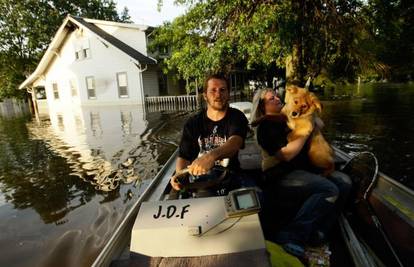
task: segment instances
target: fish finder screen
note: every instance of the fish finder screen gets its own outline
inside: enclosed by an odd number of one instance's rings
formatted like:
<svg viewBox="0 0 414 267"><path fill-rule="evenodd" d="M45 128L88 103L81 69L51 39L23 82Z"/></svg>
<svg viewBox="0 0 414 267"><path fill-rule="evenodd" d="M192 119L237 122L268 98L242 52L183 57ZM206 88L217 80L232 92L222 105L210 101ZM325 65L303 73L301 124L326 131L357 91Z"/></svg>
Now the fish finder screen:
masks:
<svg viewBox="0 0 414 267"><path fill-rule="evenodd" d="M247 209L251 208L255 206L255 202L253 199L252 195L248 192L247 193L241 194L236 196L237 201L238 205L237 205L239 209Z"/></svg>

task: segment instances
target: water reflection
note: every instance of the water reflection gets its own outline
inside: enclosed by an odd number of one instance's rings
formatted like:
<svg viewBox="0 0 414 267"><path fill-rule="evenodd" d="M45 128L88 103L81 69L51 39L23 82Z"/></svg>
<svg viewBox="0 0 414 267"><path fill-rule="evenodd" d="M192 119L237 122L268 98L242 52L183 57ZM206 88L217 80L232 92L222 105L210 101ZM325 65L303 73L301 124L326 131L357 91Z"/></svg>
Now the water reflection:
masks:
<svg viewBox="0 0 414 267"><path fill-rule="evenodd" d="M107 239L133 203L175 148L183 123L189 112L164 112L146 113L136 105L123 107L92 107L70 110L52 110L49 116L33 122L28 116L10 120L0 119L0 230L2 234L0 238L0 266L89 266Z"/></svg>
<svg viewBox="0 0 414 267"><path fill-rule="evenodd" d="M137 106L125 106L121 107L108 106L104 107L85 107L81 109L50 110L50 131L35 124L29 125L29 129L34 139L43 140L49 144L51 149L67 160L71 170L71 174L79 177L95 186L96 190L111 191L117 188L120 183L129 183L148 178L150 174L142 173L144 162L139 160L150 152L145 149L139 150L133 149L142 145L142 135L147 127L144 110ZM153 161L157 157L148 160Z"/></svg>
<svg viewBox="0 0 414 267"><path fill-rule="evenodd" d="M414 188L413 168L414 164L414 116L412 116L412 106L414 102L414 84L365 84L360 87L354 86L339 88L331 92L326 92L324 96L328 101L324 101L324 109L323 116L326 126L324 130L331 141L339 147L348 152L370 151L375 153L379 160L380 170L411 188Z"/></svg>

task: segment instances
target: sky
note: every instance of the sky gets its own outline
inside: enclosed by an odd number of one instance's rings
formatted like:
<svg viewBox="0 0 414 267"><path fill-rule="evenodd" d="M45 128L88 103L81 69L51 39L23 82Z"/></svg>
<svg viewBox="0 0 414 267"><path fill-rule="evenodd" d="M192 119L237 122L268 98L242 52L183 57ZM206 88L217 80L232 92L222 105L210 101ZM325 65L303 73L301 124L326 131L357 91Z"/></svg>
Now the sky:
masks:
<svg viewBox="0 0 414 267"><path fill-rule="evenodd" d="M160 12L157 11L157 6L158 0L116 0L113 2L117 2L117 6L119 13L122 11L125 6L129 9L129 13L133 22L137 24L142 24L146 25L155 26L161 25L165 21L172 21L176 17L180 15L184 14L185 8L181 6L176 6L173 4L174 0L163 0L163 5Z"/></svg>

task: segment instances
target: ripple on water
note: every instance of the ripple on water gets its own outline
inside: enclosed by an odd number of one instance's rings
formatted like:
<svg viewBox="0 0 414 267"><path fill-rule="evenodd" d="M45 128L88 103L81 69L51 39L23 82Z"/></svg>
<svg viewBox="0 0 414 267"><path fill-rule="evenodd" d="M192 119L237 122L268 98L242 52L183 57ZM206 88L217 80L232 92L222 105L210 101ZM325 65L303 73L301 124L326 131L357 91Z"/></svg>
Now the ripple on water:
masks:
<svg viewBox="0 0 414 267"><path fill-rule="evenodd" d="M152 114L148 114L146 123L136 116L124 124L120 134L111 126L118 125L116 121L109 125L104 124L106 116L100 116L101 124L97 123L88 124L88 115L79 120L84 126L69 126L64 123L71 121L71 114L62 114L56 127L54 118L30 122L25 121L14 131L3 130L0 120L0 137L0 149L7 148L7 173L0 173L2 191L0 195L0 213L12 212L18 215L3 223L0 222L0 231L9 231L7 240L0 236L0 247L6 243L23 244L19 247L8 249L14 252L0 257L0 266L89 266L130 207L145 189L175 149L178 142L182 126L189 112L176 114L159 112ZM22 235L22 231L40 234L29 240ZM15 136L21 137L20 132L26 140L15 142ZM10 233L8 225L15 226L16 234ZM95 130L87 129L95 126ZM28 214L24 218L20 214ZM94 115L94 119L100 118Z"/></svg>
<svg viewBox="0 0 414 267"><path fill-rule="evenodd" d="M157 124L154 131L154 129L145 133L143 139L138 140L138 145L132 140L128 140L108 158L107 154L99 148L80 150L82 144L75 147L64 144L62 139L51 131L47 127L41 128L37 126L31 129L31 133L35 139L41 139L49 144L49 149L67 159L72 175L78 176L82 179L94 185L96 189L107 192L115 190L121 184L128 184L153 177L159 169L159 164L158 159L160 155L159 152L171 154L178 141L164 136L160 132L167 123ZM176 135L179 136L179 131L175 131ZM164 148L169 146L169 149Z"/></svg>

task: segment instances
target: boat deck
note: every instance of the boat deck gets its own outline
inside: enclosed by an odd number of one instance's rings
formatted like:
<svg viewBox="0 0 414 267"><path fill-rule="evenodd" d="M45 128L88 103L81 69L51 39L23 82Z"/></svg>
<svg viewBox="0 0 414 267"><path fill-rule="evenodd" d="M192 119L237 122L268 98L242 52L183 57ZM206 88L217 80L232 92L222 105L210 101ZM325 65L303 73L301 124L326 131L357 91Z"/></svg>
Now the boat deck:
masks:
<svg viewBox="0 0 414 267"><path fill-rule="evenodd" d="M266 242L274 247L278 247L277 252L270 253L264 249L235 253L216 255L189 257L151 257L132 252L129 252L129 247L121 257L111 263L110 267L119 267L146 266L150 267L171 266L195 266L199 267L224 266L244 266L248 267L255 266L281 266L279 267L288 266L299 267L304 265L299 260L283 251L277 244ZM258 147L254 141L247 141L244 149L240 151L239 156L241 167L247 175L254 175L256 178L261 175L261 165L260 167L261 158ZM333 251L335 258L335 266L353 266L348 254L342 255L345 250L340 236L338 234L338 241L331 247L336 249ZM276 265L270 263L271 257L273 262L277 262ZM271 237L266 238L271 240Z"/></svg>
<svg viewBox="0 0 414 267"><path fill-rule="evenodd" d="M411 238L414 233L413 229L412 208L414 201L414 192L394 181L383 174L379 172L379 180L371 195L370 199L385 225L386 229L401 229L400 233L405 233L405 238L400 238L392 232L391 239L406 264L413 262L412 251L414 239ZM123 253L109 264L114 267L135 266L260 266L269 266L270 258L272 258L272 266L304 266L298 261L294 264L287 262L279 255L275 257L264 249L247 252L196 257L149 257L129 252L128 244ZM329 246L332 253L330 260L330 266L355 266L354 262L358 262L373 253L372 248L380 252L381 260L385 257L390 256L390 252L383 246L379 249L374 247L378 242L372 245L358 242L362 237L367 241L378 240L378 234L374 239L369 231L375 231L366 213L355 212L355 206L346 217L352 225L364 230L355 232L357 239L351 240L349 236L343 234L343 225L336 225L331 236ZM239 154L241 165L247 175L253 175L257 178L261 176L260 165L260 155L256 143L250 140ZM172 164L166 163L166 171L160 174L161 178L156 187L144 201L156 201L165 199L166 187L169 182L169 178L174 168ZM340 166L346 162L351 157L336 148L336 164ZM356 244L365 246L368 250L362 250L362 255L352 247ZM264 230L265 240L272 240L272 234ZM398 228L390 227L398 220L402 221ZM392 259L386 262L386 266L394 266ZM380 208L375 205L380 200L384 202ZM284 212L277 209L274 216ZM98 263L93 266L108 266L109 263L103 265ZM385 217L382 213L386 211L390 213ZM392 197L392 201L383 201ZM106 252L102 255L111 255ZM384 266L377 262L378 266ZM405 266L413 266L411 264Z"/></svg>

